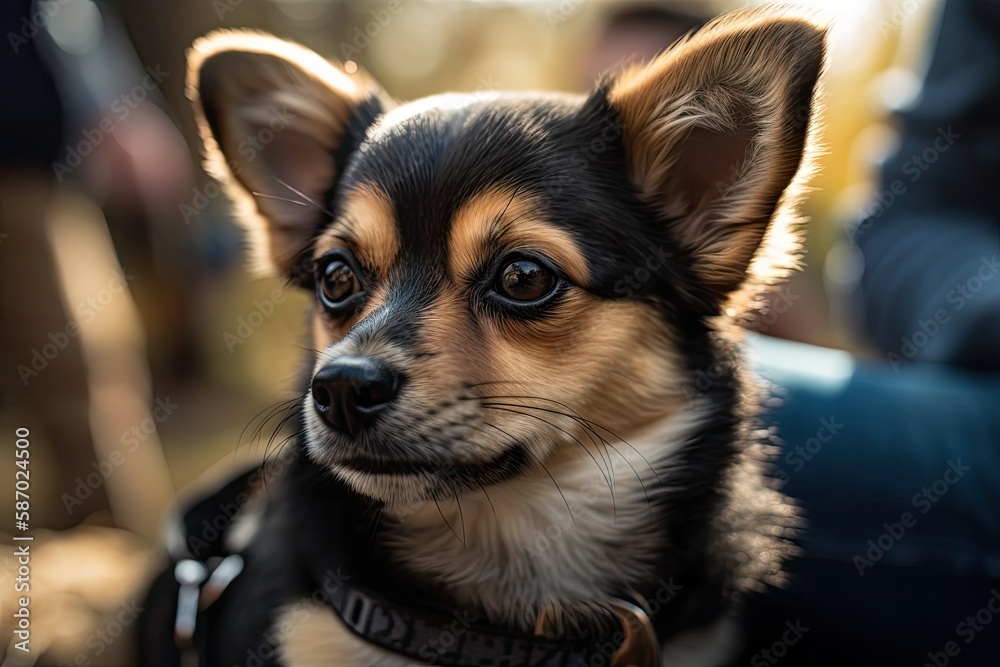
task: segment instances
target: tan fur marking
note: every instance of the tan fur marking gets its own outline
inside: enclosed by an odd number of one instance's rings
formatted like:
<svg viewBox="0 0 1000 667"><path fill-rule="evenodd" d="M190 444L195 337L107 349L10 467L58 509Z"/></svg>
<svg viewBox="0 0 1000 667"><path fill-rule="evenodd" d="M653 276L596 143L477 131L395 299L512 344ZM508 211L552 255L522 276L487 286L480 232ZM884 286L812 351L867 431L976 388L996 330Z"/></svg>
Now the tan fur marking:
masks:
<svg viewBox="0 0 1000 667"><path fill-rule="evenodd" d="M502 247L513 249L536 250L550 259L577 285L586 285L589 274L586 261L569 234L541 219L536 212L543 209L533 197L515 193L508 189L494 189L475 196L460 209L453 218L449 244L449 267L453 279L460 280L467 277Z"/></svg>
<svg viewBox="0 0 1000 667"><path fill-rule="evenodd" d="M387 667L402 667L410 663L376 648L357 638L336 618L329 606L309 601L301 601L286 608L274 624L281 634L281 644L278 648L282 664L292 667L325 667L331 665L341 665L355 667L373 667L378 664Z"/></svg>
<svg viewBox="0 0 1000 667"><path fill-rule="evenodd" d="M400 246L394 214L388 195L374 187L360 186L348 193L341 217L319 236L316 241L313 256L318 257L338 247L350 249L361 263L375 271L379 278L384 278L395 260Z"/></svg>

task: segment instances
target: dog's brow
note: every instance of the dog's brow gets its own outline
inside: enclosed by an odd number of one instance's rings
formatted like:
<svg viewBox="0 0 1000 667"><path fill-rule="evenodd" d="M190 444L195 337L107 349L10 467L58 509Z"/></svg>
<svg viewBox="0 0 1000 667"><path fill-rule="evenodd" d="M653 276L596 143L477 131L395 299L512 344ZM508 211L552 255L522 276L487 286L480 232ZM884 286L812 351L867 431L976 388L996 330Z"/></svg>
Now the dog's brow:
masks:
<svg viewBox="0 0 1000 667"><path fill-rule="evenodd" d="M449 240L449 270L453 280L467 279L496 253L499 245L512 248L539 251L553 261L575 284L586 285L589 278L588 266L583 254L568 232L542 219L540 203L534 197L506 188L496 188L477 195L466 202L453 216Z"/></svg>
<svg viewBox="0 0 1000 667"><path fill-rule="evenodd" d="M389 197L379 189L365 186L354 189L348 195L343 208L343 212L333 224L319 236L316 242L314 256L319 256L342 244L343 237L351 239L354 252L362 263L376 271L381 278L387 273L397 254L399 247L397 228Z"/></svg>

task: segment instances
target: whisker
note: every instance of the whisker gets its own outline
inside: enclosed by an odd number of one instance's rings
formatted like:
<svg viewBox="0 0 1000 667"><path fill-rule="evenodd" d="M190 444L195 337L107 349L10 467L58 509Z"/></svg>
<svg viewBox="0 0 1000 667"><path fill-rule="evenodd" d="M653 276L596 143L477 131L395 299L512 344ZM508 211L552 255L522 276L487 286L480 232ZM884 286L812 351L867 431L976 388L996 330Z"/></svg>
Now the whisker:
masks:
<svg viewBox="0 0 1000 667"><path fill-rule="evenodd" d="M322 354L322 351L317 349L305 347L297 344L292 344L292 346L298 349L306 352L310 352L314 353L318 355Z"/></svg>
<svg viewBox="0 0 1000 667"><path fill-rule="evenodd" d="M464 547L465 543L458 535L445 516L436 498L432 498L433 501L442 519L446 525L455 537Z"/></svg>
<svg viewBox="0 0 1000 667"><path fill-rule="evenodd" d="M648 493L642 478L635 467L631 463L617 448L604 438L591 427L583 422L587 422L580 417L581 426L591 431L604 443L606 447L610 447L625 463L632 471L641 487L647 503L647 507L651 516L651 505L649 501ZM518 404L511 404L485 403L484 401L483 405L488 407L498 405L512 407L520 407L526 409L531 409L540 410L564 416L569 418L573 418L572 416L561 412L535 406L529 406ZM659 480L659 477L647 459L639 453L639 455L646 463L653 475ZM535 416L524 413L518 413L527 416ZM612 490L612 499L614 503L613 488ZM503 409L495 407L491 409Z"/></svg>
<svg viewBox="0 0 1000 667"><path fill-rule="evenodd" d="M302 192L279 178L275 178L276 181L294 193L298 195L315 208L325 213L331 217L334 217L332 212L329 211Z"/></svg>
<svg viewBox="0 0 1000 667"><path fill-rule="evenodd" d="M658 482L662 483L662 481L654 468L647 458L636 448L626 440L609 429L595 422L589 420L585 420L594 427L602 430L608 433L613 437L628 447L637 455L641 458L656 478ZM613 447L606 439L605 442L617 452L617 448Z"/></svg>
<svg viewBox="0 0 1000 667"><path fill-rule="evenodd" d="M287 422L291 419L301 414L301 409L296 409L290 414L283 418L279 423L270 437L264 451L264 459L266 460L268 456L268 453L276 437Z"/></svg>
<svg viewBox="0 0 1000 667"><path fill-rule="evenodd" d="M601 473L608 485L613 495L613 484L610 478L612 469L608 468L606 472L597 461L597 460L585 445L576 436L555 424L536 415L511 410L505 408L528 408L532 407L518 404L496 403L490 403L482 402L483 407L511 412L533 418L547 424L560 431L571 438L578 443L581 447L591 458ZM568 417L570 415L562 415Z"/></svg>
<svg viewBox="0 0 1000 667"><path fill-rule="evenodd" d="M605 439L590 426L588 420L584 419L574 410L570 407L564 404L554 400L541 397L531 396L485 396L478 399L484 402L496 399L529 400L533 400L544 401L555 404L570 410L573 414L565 413L557 410L553 410L536 406L529 406L518 403L517 407L530 408L547 412L567 417L582 426L601 456L603 461L607 464L609 473L612 465L610 454L606 450L608 443ZM600 447L594 439L595 435L605 446L605 450L603 454ZM603 459L606 454L608 459Z"/></svg>
<svg viewBox="0 0 1000 667"><path fill-rule="evenodd" d="M275 461L279 458L285 447L293 441L301 436L305 433L305 429L301 429L293 433L281 440L276 447L272 461ZM266 457L262 463L266 465L269 461Z"/></svg>
<svg viewBox="0 0 1000 667"><path fill-rule="evenodd" d="M369 524L369 534L372 539L376 535L379 524L384 512L384 506L379 506L374 510L372 519Z"/></svg>
<svg viewBox="0 0 1000 667"><path fill-rule="evenodd" d="M260 420L248 442L251 449L251 456L253 453L253 443L259 439L261 433L268 422L282 412L296 408L296 403L301 399L295 397L264 408L253 417L242 430L238 438L234 458L237 456L244 437L248 429L253 425L255 421ZM266 412L269 413L261 419L261 415Z"/></svg>
<svg viewBox="0 0 1000 667"><path fill-rule="evenodd" d="M462 526L463 544L465 544L467 539L466 531L466 527L463 510L460 501L457 489L453 483L452 486L454 499L458 507L461 522Z"/></svg>
<svg viewBox="0 0 1000 667"><path fill-rule="evenodd" d="M598 437L606 446L610 446L619 456L623 456L610 442L598 433L595 429L600 429L629 447L642 459L657 480L663 483L655 469L642 453L622 437L601 424L580 416L578 412L566 404L548 398L526 395L522 396L514 395L506 396L501 395L497 396L479 396L474 398L483 401L498 399L509 399L516 400L520 399L545 401L561 406L574 413L573 415L543 408L532 406L536 409L560 414L575 420Z"/></svg>
<svg viewBox="0 0 1000 667"><path fill-rule="evenodd" d="M525 448L525 451L532 456L545 472L553 483L563 500L570 515L571 519L574 524L576 523L575 518L568 502L558 483L544 464L533 454L529 450ZM503 429L488 422L483 422L487 425L499 431L507 436L513 442L517 442L517 439Z"/></svg>
<svg viewBox="0 0 1000 667"><path fill-rule="evenodd" d="M481 488L482 491L487 500L492 512L495 519L497 518L496 510L494 505L487 491L485 486L482 482L477 480L477 482Z"/></svg>
<svg viewBox="0 0 1000 667"><path fill-rule="evenodd" d="M305 202L277 196L264 194L259 192L252 192L253 196L283 201L291 203L302 206L307 206L307 203Z"/></svg>
<svg viewBox="0 0 1000 667"><path fill-rule="evenodd" d="M522 186L519 184L513 191L511 197L505 206L503 210L497 217L494 222L494 224L499 223L503 218Z"/></svg>

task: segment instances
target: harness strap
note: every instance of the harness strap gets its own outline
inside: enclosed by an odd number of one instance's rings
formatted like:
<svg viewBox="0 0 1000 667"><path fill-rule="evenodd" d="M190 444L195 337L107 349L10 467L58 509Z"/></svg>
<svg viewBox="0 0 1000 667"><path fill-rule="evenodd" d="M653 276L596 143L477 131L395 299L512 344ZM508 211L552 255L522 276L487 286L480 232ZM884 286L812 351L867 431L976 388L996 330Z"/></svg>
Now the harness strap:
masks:
<svg viewBox="0 0 1000 667"><path fill-rule="evenodd" d="M540 635L546 623L540 617L535 636L512 632L459 610L448 613L394 600L365 584L356 560L363 557L355 547L356 532L346 525L348 511L337 511L331 521L326 513L301 513L294 529L307 531L310 547L295 543L311 580L325 593L327 603L346 628L362 640L417 663L456 667L595 667L659 667L659 645L646 613L639 606L620 600L609 601L619 622L605 632L577 639L548 639ZM245 496L263 474L257 467L236 477L217 492L193 505L182 517L184 552L174 554L173 576L177 598L173 635L182 667L205 667L209 634L205 612L243 571L243 557L226 551L226 531L240 511L234 511L228 524L209 532L205 528L220 509ZM314 498L330 508L346 509L354 501L341 486Z"/></svg>

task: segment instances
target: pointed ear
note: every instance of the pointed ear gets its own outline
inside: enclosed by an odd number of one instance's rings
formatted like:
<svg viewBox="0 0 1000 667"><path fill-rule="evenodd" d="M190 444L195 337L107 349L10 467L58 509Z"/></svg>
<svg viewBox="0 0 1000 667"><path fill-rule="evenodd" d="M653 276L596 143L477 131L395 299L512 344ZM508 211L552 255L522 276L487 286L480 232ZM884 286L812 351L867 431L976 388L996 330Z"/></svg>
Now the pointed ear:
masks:
<svg viewBox="0 0 1000 667"><path fill-rule="evenodd" d="M771 220L792 197L789 187L802 165L807 146L814 91L824 61L825 30L804 19L760 10L745 10L726 15L648 64L623 71L612 83L607 98L621 118L624 129L623 139L630 173L643 198L659 212L677 242L691 251L699 281L720 300L743 285ZM753 269L775 273L776 269L754 263Z"/></svg>
<svg viewBox="0 0 1000 667"><path fill-rule="evenodd" d="M326 220L327 199L338 178L338 163L344 162L346 150L358 145L365 129L381 109L379 88L359 75L349 76L311 50L264 34L222 30L196 41L188 53L187 85L205 150L207 170L227 186L227 192L238 206L238 217L250 233L252 247L259 264L289 275L297 259Z"/></svg>

